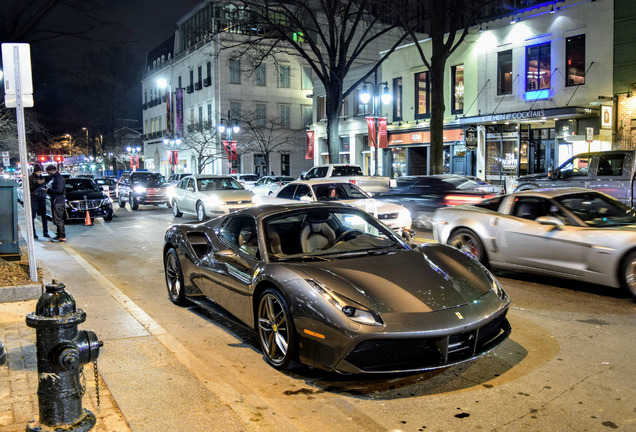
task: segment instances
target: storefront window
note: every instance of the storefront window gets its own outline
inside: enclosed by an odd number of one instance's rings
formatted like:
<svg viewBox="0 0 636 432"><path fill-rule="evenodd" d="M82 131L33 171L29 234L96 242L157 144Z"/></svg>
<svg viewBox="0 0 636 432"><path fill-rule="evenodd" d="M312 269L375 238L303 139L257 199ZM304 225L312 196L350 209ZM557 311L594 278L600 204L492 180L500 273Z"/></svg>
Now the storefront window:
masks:
<svg viewBox="0 0 636 432"><path fill-rule="evenodd" d="M573 86L585 84L585 35L578 35L580 36L570 37L566 39L566 86Z"/></svg>
<svg viewBox="0 0 636 432"><path fill-rule="evenodd" d="M452 98L451 102L452 110L452 114L459 114L463 113L464 89L464 67L465 66L461 65L451 67L451 71L453 87L451 95Z"/></svg>
<svg viewBox="0 0 636 432"><path fill-rule="evenodd" d="M512 94L512 50L507 50L498 53L497 66L497 95Z"/></svg>
<svg viewBox="0 0 636 432"><path fill-rule="evenodd" d="M391 177L394 178L403 176L407 175L407 150L403 148L393 148L391 150L392 158Z"/></svg>
<svg viewBox="0 0 636 432"><path fill-rule="evenodd" d="M415 117L416 119L427 118L430 116L429 111L429 101L428 97L429 87L428 72L421 72L415 74L415 102L416 108Z"/></svg>
<svg viewBox="0 0 636 432"><path fill-rule="evenodd" d="M517 176L519 156L518 141L519 134L515 125L492 125L486 127L486 181L490 181L505 180L505 177L512 177Z"/></svg>
<svg viewBox="0 0 636 432"><path fill-rule="evenodd" d="M551 70L550 71L551 59L551 47L550 43L543 44L526 47L526 91L532 91L550 88Z"/></svg>
<svg viewBox="0 0 636 432"><path fill-rule="evenodd" d="M339 163L350 163L350 139L349 135L344 137L340 137L340 146Z"/></svg>

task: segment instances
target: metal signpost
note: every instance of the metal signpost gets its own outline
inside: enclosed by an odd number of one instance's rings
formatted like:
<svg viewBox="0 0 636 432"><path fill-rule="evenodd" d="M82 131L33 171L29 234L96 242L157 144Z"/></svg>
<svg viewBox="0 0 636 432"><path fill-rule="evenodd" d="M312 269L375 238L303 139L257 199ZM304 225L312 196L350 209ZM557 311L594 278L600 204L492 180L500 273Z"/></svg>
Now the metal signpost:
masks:
<svg viewBox="0 0 636 432"><path fill-rule="evenodd" d="M25 43L3 43L1 47L4 71L5 104L6 108L16 108L16 118L22 179L24 209L27 231L27 248L30 277L32 281L38 281L34 244L34 231L29 187L28 176L29 178L24 117L24 107L33 107L33 91L30 56L30 45Z"/></svg>

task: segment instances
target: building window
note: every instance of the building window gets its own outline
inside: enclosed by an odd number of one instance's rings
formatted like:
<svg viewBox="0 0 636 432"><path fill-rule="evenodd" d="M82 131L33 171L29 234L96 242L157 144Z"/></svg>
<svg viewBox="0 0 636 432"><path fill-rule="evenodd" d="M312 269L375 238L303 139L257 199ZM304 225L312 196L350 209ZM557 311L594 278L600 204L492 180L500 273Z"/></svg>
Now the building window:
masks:
<svg viewBox="0 0 636 432"><path fill-rule="evenodd" d="M532 91L545 89L549 89L551 87L550 80L551 68L550 55L551 45L549 43L548 43L526 47L526 91Z"/></svg>
<svg viewBox="0 0 636 432"><path fill-rule="evenodd" d="M499 95L512 94L512 50L498 52L497 63L497 94Z"/></svg>
<svg viewBox="0 0 636 432"><path fill-rule="evenodd" d="M291 86L290 73L290 66L288 65L281 65L280 67L279 78L279 87L282 88L290 88Z"/></svg>
<svg viewBox="0 0 636 432"><path fill-rule="evenodd" d="M317 121L321 120L326 119L326 98L325 96L321 96L317 98L317 109L318 107L317 116Z"/></svg>
<svg viewBox="0 0 636 432"><path fill-rule="evenodd" d="M264 127L266 124L266 104L256 104L255 117L255 125L258 127Z"/></svg>
<svg viewBox="0 0 636 432"><path fill-rule="evenodd" d="M313 122L312 116L313 112L312 106L302 106L302 121L303 127L304 127L308 128Z"/></svg>
<svg viewBox="0 0 636 432"><path fill-rule="evenodd" d="M464 91L464 65L459 65L451 67L451 79L453 86L451 94L451 114L459 114L463 113Z"/></svg>
<svg viewBox="0 0 636 432"><path fill-rule="evenodd" d="M302 76L301 89L306 90L310 90L313 88L312 77L312 71L311 67L303 67L302 70Z"/></svg>
<svg viewBox="0 0 636 432"><path fill-rule="evenodd" d="M415 104L416 108L415 117L416 119L427 118L430 116L429 111L429 100L428 96L429 90L429 85L428 72L421 72L415 74Z"/></svg>
<svg viewBox="0 0 636 432"><path fill-rule="evenodd" d="M290 105L280 105L280 123L282 128L290 129Z"/></svg>
<svg viewBox="0 0 636 432"><path fill-rule="evenodd" d="M203 106L201 105L198 107L199 115L198 119L199 123L199 127L201 127L202 129L203 123Z"/></svg>
<svg viewBox="0 0 636 432"><path fill-rule="evenodd" d="M211 80L211 63L209 60L206 64L206 71L208 80Z"/></svg>
<svg viewBox="0 0 636 432"><path fill-rule="evenodd" d="M190 68L189 73L190 82L189 80L189 86L192 87L194 82L194 70Z"/></svg>
<svg viewBox="0 0 636 432"><path fill-rule="evenodd" d="M234 123L235 121L238 122L241 120L241 103L237 102L231 102L230 105L230 119L228 119L230 123L230 125Z"/></svg>
<svg viewBox="0 0 636 432"><path fill-rule="evenodd" d="M198 78L197 81L200 85L202 81L202 66L199 65L197 69L198 74Z"/></svg>
<svg viewBox="0 0 636 432"><path fill-rule="evenodd" d="M212 122L212 105L213 104L209 103L207 105L207 118L208 128L211 128Z"/></svg>
<svg viewBox="0 0 636 432"><path fill-rule="evenodd" d="M261 63L256 67L255 72L255 86L266 86L266 65L263 63Z"/></svg>
<svg viewBox="0 0 636 432"><path fill-rule="evenodd" d="M230 80L230 84L240 84L241 82L240 60L232 59L230 59L229 64Z"/></svg>
<svg viewBox="0 0 636 432"><path fill-rule="evenodd" d="M340 117L348 117L349 115L349 98L347 95L342 102L340 112Z"/></svg>
<svg viewBox="0 0 636 432"><path fill-rule="evenodd" d="M573 86L585 84L585 35L580 35L578 36L570 37L566 38L566 86Z"/></svg>
<svg viewBox="0 0 636 432"><path fill-rule="evenodd" d="M402 78L393 78L393 121L397 121L402 120Z"/></svg>
<svg viewBox="0 0 636 432"><path fill-rule="evenodd" d="M290 176L290 155L288 154L281 154L281 175L286 176Z"/></svg>
<svg viewBox="0 0 636 432"><path fill-rule="evenodd" d="M182 88L182 77L180 74L178 77L178 88Z"/></svg>

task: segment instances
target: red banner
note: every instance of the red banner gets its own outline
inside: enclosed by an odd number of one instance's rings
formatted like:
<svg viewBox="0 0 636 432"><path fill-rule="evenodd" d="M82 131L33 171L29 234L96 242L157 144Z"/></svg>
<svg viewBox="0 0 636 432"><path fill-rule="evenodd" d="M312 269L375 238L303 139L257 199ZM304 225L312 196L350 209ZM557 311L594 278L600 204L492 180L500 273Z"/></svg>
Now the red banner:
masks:
<svg viewBox="0 0 636 432"><path fill-rule="evenodd" d="M379 148L388 148L388 143L387 122L387 118L378 118L379 140L378 138L379 144Z"/></svg>
<svg viewBox="0 0 636 432"><path fill-rule="evenodd" d="M305 158L313 160L314 158L314 131L307 131L307 150Z"/></svg>
<svg viewBox="0 0 636 432"><path fill-rule="evenodd" d="M231 160L230 149L230 145L229 141L225 140L223 140L222 143L226 152L226 153L228 160Z"/></svg>
<svg viewBox="0 0 636 432"><path fill-rule="evenodd" d="M229 162L230 161L236 161L238 160L237 155L237 146L236 148L237 142L235 141L231 141L223 140L222 143L226 152L227 157Z"/></svg>
<svg viewBox="0 0 636 432"><path fill-rule="evenodd" d="M168 160L171 166L172 165L177 165L178 163L178 150L168 150Z"/></svg>
<svg viewBox="0 0 636 432"><path fill-rule="evenodd" d="M373 117L367 117L366 120L367 120L368 130L369 147L375 148L376 144L376 135L375 118Z"/></svg>

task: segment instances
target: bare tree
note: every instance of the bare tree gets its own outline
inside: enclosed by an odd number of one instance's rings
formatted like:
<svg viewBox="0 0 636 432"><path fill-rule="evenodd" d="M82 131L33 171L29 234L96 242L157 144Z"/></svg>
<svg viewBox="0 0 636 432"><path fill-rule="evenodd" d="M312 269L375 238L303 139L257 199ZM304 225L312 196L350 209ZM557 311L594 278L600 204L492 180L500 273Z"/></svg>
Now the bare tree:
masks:
<svg viewBox="0 0 636 432"><path fill-rule="evenodd" d="M262 154L265 160L265 172L270 173L270 157L271 153L301 142L305 134L304 130L293 130L283 126L279 118L271 117L264 119L257 115L255 111L245 111L241 113L241 120L242 130L240 142L240 153L250 152Z"/></svg>
<svg viewBox="0 0 636 432"><path fill-rule="evenodd" d="M206 166L220 159L225 155L225 151L219 145L220 137L216 125L207 121L200 121L195 118L190 118L188 126L189 132L184 138L181 144L181 148L187 150L195 155L196 163L196 173L201 173L205 170Z"/></svg>
<svg viewBox="0 0 636 432"><path fill-rule="evenodd" d="M337 160L339 144L339 113L343 100L381 65L408 35L401 27L405 21L397 18L403 15L415 20L419 9L417 0L401 0L395 1L375 0L230 0L225 3L225 15L217 23L217 34L222 34L219 40L222 49L231 49L236 56L250 56L253 63L258 64L258 59L271 58L282 52L299 56L305 60L326 90L326 109L328 148L331 160ZM345 79L350 69L365 64L376 64L367 74L349 87L344 86ZM379 49L385 50L380 55Z"/></svg>

